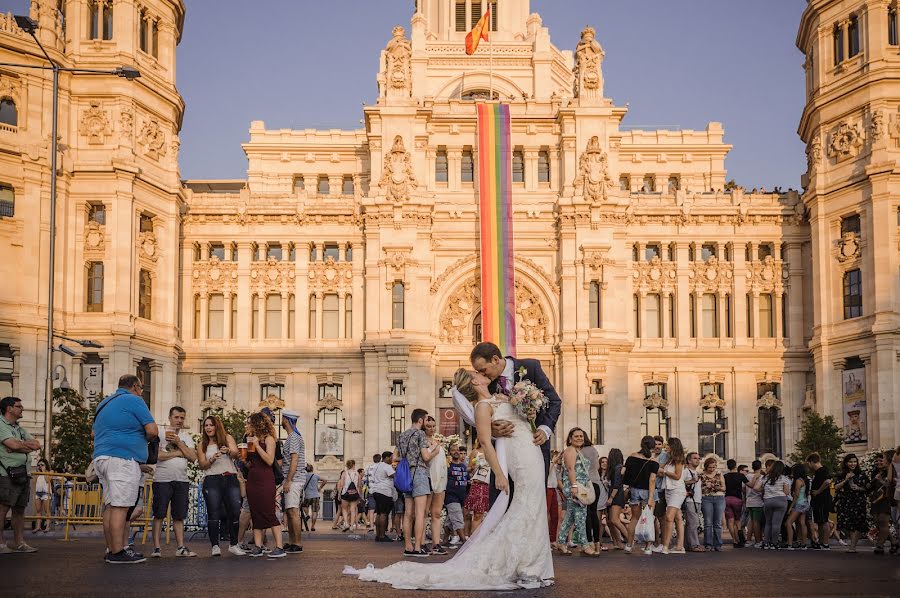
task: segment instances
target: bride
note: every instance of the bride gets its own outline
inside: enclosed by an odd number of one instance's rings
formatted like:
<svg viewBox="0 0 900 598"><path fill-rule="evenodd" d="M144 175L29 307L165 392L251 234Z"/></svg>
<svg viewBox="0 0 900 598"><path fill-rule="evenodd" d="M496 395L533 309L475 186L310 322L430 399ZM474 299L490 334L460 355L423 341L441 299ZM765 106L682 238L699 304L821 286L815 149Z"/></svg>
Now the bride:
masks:
<svg viewBox="0 0 900 598"><path fill-rule="evenodd" d="M377 569L371 564L361 570L345 567L344 574L358 575L360 580L387 583L398 589L453 590L510 590L522 588L530 589L552 585L554 573L549 543L543 457L540 448L535 446L529 424L517 412L504 395L491 396L487 389L489 380L480 374L459 368L454 377L455 388L474 406L474 418L479 438L491 438L491 420L506 420L513 423L514 431L511 437L497 439L496 448L489 442L483 443L484 453L495 476L499 496L479 528L449 561L431 564L399 562L383 569ZM513 480L515 489L510 502L507 475Z"/></svg>

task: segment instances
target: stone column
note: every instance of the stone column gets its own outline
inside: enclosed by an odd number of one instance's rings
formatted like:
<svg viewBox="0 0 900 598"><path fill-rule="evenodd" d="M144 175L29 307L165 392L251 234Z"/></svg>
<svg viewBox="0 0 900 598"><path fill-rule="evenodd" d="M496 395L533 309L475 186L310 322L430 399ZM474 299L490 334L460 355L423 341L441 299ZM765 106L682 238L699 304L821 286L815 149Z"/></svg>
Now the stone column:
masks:
<svg viewBox="0 0 900 598"><path fill-rule="evenodd" d="M257 340L264 339L266 338L266 294L257 294L259 311L258 312L257 323L258 331Z"/></svg>
<svg viewBox="0 0 900 598"><path fill-rule="evenodd" d="M560 176L560 153L558 149L549 149L550 184L551 188L561 189L562 186L559 184Z"/></svg>
<svg viewBox="0 0 900 598"><path fill-rule="evenodd" d="M537 167L539 152L539 150L529 148L524 151L524 176L525 190L529 192L537 190Z"/></svg>
<svg viewBox="0 0 900 598"><path fill-rule="evenodd" d="M234 296L232 292L226 292L224 295L224 307L223 338L227 340L232 338L232 315Z"/></svg>
<svg viewBox="0 0 900 598"><path fill-rule="evenodd" d="M320 292L315 293L316 303L316 327L317 333L316 338L321 340L323 338L323 315L324 293Z"/></svg>
<svg viewBox="0 0 900 598"><path fill-rule="evenodd" d="M663 340L664 345L668 337L668 333L670 326L670 316L668 307L671 293L664 293L660 292L660 303L662 326L661 334L660 336Z"/></svg>
<svg viewBox="0 0 900 598"><path fill-rule="evenodd" d="M200 296L200 332L199 339L203 341L207 340L209 332L208 327L209 299L209 294L204 292Z"/></svg>
<svg viewBox="0 0 900 598"><path fill-rule="evenodd" d="M720 291L716 296L717 301L718 337L720 341L720 346L725 346L727 343L727 337L726 333L727 329L726 307L727 303L727 295L724 291Z"/></svg>
<svg viewBox="0 0 900 598"><path fill-rule="evenodd" d="M448 162L448 186L450 191L459 191L461 187L461 172L460 174L462 151L459 147L447 150Z"/></svg>
<svg viewBox="0 0 900 598"><path fill-rule="evenodd" d="M289 338L288 329L289 319L289 310L290 306L289 297L289 293L285 292L281 292L281 325L280 338L284 341Z"/></svg>
<svg viewBox="0 0 900 598"><path fill-rule="evenodd" d="M783 320L782 315L783 310L782 305L783 292L778 292L773 294L774 296L773 300L774 306L773 305L774 315L774 328L775 332L774 336L780 345L785 335L782 325Z"/></svg>

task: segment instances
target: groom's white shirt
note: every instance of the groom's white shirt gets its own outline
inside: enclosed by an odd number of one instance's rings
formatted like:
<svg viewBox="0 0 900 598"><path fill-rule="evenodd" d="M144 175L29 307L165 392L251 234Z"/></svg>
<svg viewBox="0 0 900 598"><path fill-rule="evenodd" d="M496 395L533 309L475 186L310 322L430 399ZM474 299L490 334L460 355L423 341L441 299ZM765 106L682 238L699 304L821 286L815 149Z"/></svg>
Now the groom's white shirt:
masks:
<svg viewBox="0 0 900 598"><path fill-rule="evenodd" d="M475 426L474 415L474 411L470 403L454 388L452 395L455 409L470 426ZM506 365L502 373L507 382L505 389L508 393L510 390L515 381L514 375L515 375L513 362L510 358L506 358ZM547 425L542 425L537 428L543 430L548 440L553 433Z"/></svg>

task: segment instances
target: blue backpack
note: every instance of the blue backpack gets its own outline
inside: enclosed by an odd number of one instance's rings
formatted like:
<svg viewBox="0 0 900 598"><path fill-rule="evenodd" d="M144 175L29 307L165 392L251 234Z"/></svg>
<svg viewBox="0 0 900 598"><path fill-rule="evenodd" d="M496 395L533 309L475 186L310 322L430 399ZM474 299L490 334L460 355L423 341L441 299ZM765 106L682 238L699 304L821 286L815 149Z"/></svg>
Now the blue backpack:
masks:
<svg viewBox="0 0 900 598"><path fill-rule="evenodd" d="M412 493L413 485L412 475L407 458L403 456L397 466L394 476L394 485L397 490L402 493ZM401 451L405 454L406 451Z"/></svg>

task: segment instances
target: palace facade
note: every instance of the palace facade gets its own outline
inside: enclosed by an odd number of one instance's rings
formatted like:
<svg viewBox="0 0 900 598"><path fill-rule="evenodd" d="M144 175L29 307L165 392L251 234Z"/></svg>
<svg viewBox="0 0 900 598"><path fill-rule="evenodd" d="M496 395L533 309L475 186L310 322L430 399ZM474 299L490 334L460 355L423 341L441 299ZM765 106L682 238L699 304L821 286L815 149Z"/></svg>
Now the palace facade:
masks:
<svg viewBox="0 0 900 598"><path fill-rule="evenodd" d="M603 50L590 27L561 51L526 0L494 1L493 50L466 57L463 38L488 4L477 0L419 0L408 31L397 26L381 54L378 101L364 108L360 130L268 129L262 120L250 124L246 180L179 180L177 139L185 106L175 84L175 57L185 12L182 0L32 0L41 40L62 65L106 69L133 63L143 74L136 82L99 75L62 75L55 326L57 333L103 343L74 357L53 352L74 386L89 398L113 391L120 374L135 371L145 379L145 397L158 420L176 403L186 407L193 422L211 409L271 407L298 410L310 453L327 479L336 476L345 457L361 462L392 444L416 406L434 412L444 433L463 432L450 404L449 382L481 335L475 100L508 101L512 120L516 292L519 354L540 359L564 401L555 446L571 426L583 426L601 448L633 449L643 433L680 436L686 446L746 462L761 453L790 454L805 414L813 410L833 416L846 430L848 447L858 451L900 442L900 174L900 54L895 6L883 0L810 1L796 42L806 57L807 101L799 128L810 154L803 191L750 191L726 182L724 128L713 121L703 130L639 130L627 127L627 109L604 96ZM23 397L27 425L42 429L46 355L50 78L43 72L0 66L0 274L13 282L0 291L0 390ZM0 17L0 61L40 63L41 53L9 17Z"/></svg>

